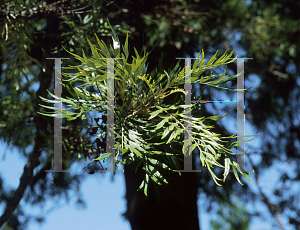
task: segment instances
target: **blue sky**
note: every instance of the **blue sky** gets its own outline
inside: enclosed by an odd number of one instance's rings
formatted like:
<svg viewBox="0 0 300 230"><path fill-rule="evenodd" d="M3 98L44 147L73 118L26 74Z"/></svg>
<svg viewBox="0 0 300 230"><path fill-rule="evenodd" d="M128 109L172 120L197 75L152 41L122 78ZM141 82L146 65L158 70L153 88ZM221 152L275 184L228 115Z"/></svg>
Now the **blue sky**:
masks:
<svg viewBox="0 0 300 230"><path fill-rule="evenodd" d="M109 229L113 230L115 229L130 230L129 222L124 220L120 213L126 212L126 202L124 198L125 192L125 183L123 173L116 173L113 183L111 180L111 172L104 175L98 174L89 175L87 179L82 182L81 189L83 198L86 203L86 208L79 208L74 203L76 199L72 199L72 194L70 194L71 199L68 205L64 199L48 200L43 207L43 211L38 207L27 206L23 200L20 205L25 205L25 210L32 214L45 214L46 220L41 226L33 221L29 224L28 229L32 230L45 229L55 229L59 230L78 229ZM1 158L0 165L0 172L5 180L5 187L11 187L16 188L19 182L26 159L20 157L16 150L9 150L3 142L0 143L0 154ZM211 218L217 218L217 215L206 214L204 209L199 208L199 217L202 230L209 229L209 223ZM262 229L272 229L271 225L266 222L265 224L260 221L254 221L250 230ZM203 194L199 195L198 206L203 208L205 200ZM267 177L264 181L264 189L270 187L270 181ZM268 213L265 207L262 204L260 210L264 210ZM5 160L1 159L5 151L6 153ZM0 206L1 213L4 207ZM48 210L53 210L49 213L47 213ZM251 184L250 182L243 181L246 183Z"/></svg>

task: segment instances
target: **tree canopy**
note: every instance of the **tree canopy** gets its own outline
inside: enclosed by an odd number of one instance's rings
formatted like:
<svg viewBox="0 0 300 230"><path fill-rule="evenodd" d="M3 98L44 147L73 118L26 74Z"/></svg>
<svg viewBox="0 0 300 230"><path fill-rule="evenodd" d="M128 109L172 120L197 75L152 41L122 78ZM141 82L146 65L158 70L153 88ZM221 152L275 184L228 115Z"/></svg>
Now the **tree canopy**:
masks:
<svg viewBox="0 0 300 230"><path fill-rule="evenodd" d="M189 155L196 147L200 152L200 159L202 163L210 172L215 183L220 186L217 180L221 180L210 170L214 165L225 169L223 181L225 181L231 166L237 179L241 183L237 175L237 170L249 181L247 174L230 154L235 154L229 149L233 146L238 146L242 142L236 142L228 144L222 144L224 137L217 137L221 135L210 131L213 126L204 125L206 119L217 121L225 116L197 117L188 118L186 109L190 107L194 110L200 106L183 104L183 99L176 101L172 105L163 103L163 99L178 92L188 94L182 89L178 87L185 82L185 74L189 71L192 75L191 82L223 89L229 89L222 86L229 81L234 80L237 76L226 76L226 71L221 75L213 75L205 76L204 71L234 62L237 59L229 60L233 53L228 54L224 53L221 57L216 58L217 52L209 61L205 60L203 51L199 54L195 63L180 69L179 63L169 73L165 71L152 77L147 74L147 61L148 52L141 55L135 50L135 56L131 64L127 62L129 56L128 43L128 35L120 53L120 45L118 37L113 33L114 48L108 46L97 38L99 48L89 42L92 54L88 60L84 52L82 57L72 54L83 63L78 66L65 67L64 69L77 69L78 73L61 73L67 77L62 84L73 97L59 98L51 93L49 94L56 100L51 100L41 97L43 101L55 104L61 100L66 103L67 108L62 110L63 117L72 120L79 118L84 120L89 118L88 111L94 111L108 115L109 105L100 102L109 101L109 95L113 96L115 92L110 92L109 86L114 87L121 103L116 102L116 110L110 112L115 116L114 127L107 127L108 129L113 128L116 135L115 149L96 158L92 161L107 159L113 154L117 155L121 151L121 156L126 155L122 159L123 164L130 164L133 160L144 165L145 178L139 188L143 188L146 196L149 178L158 184L162 182L168 183L158 169L157 165L165 169L173 171L179 170L177 161L178 153L174 153L174 149L181 148L181 154ZM109 64L113 66L113 60L116 60L115 74L112 80L115 84L109 85ZM166 156L168 162L161 162L154 157L158 154ZM96 139L107 138L107 132L99 132ZM56 113L39 113L51 117L60 117L61 115ZM183 132L187 132L186 139L180 142L178 138ZM224 166L217 161L224 154ZM186 121L191 123L187 126L193 127L194 132L185 127ZM40 105L44 107L56 110L53 106ZM97 93L93 93L89 90L92 86ZM236 138L235 134L224 138ZM77 86L71 86L77 82L82 83ZM195 99L200 101L202 95ZM116 157L116 167L119 162ZM112 59L110 64L109 59Z"/></svg>
<svg viewBox="0 0 300 230"><path fill-rule="evenodd" d="M299 10L299 3L292 1L281 1L253 0L248 2L235 0L202 2L190 1L122 1L46 1L6 1L1 4L0 20L1 28L1 63L4 69L1 69L1 124L0 136L7 143L18 148L21 154L27 158L31 167L25 167L18 187L13 194L5 185L1 178L1 200L11 207L18 207L12 216L13 209L8 209L0 219L5 221L10 218L8 225L16 228L26 224L18 219L23 208L17 205L22 198L33 204L45 200L44 193L54 196L77 186L86 175L74 175L66 174L62 177L51 178L44 171L51 168L51 161L53 141L53 123L44 117L35 113L42 103L39 97L48 98L47 88L53 92L53 62L45 59L49 57L66 57L67 53L62 46L74 53L89 52L90 47L86 40L87 35L92 45L97 43L93 35L110 35L109 25L105 23L107 17L120 39L120 43L124 44L127 30L135 48L139 50L155 48L148 58L148 70L151 76L159 66L159 58L163 50L164 69L172 69L176 57L193 57L194 53L202 49L208 54L213 54L218 49L220 54L227 50L236 50L234 54L255 58L245 64L246 82L253 73L259 77L260 84L255 91L246 95L246 118L264 138L263 144L258 152L252 149L254 156L259 152L260 162L253 162L251 154L247 159L255 171L254 178L258 188L258 194L246 184L237 190L231 176L221 189L210 184L211 175L203 171L199 180L199 192L207 195L208 211L213 203L220 201L230 203L230 194L234 193L244 203L262 201L268 208L276 224L280 227L282 217L295 228L300 225L297 193L290 190L288 195L286 191L299 183L299 114L297 105L299 101L299 22L297 14ZM277 162L293 169L293 175L281 167L277 185L272 192L277 199L269 199L272 195L263 190L259 177ZM79 127L86 124L65 121L64 125L72 128L63 130L63 135L79 143L81 138L75 135ZM63 156L67 163L66 168L78 159L67 153ZM226 132L226 127L216 123L215 132L219 133ZM202 96L214 95L217 91L208 87ZM214 115L203 106L200 115ZM64 66L78 65L71 60L63 60ZM235 71L236 65L228 65L228 72ZM261 214L256 210L249 213L250 217ZM35 91L31 86L38 82L39 89ZM110 37L102 37L107 45L110 41ZM72 97L68 92L64 91L62 97ZM26 146L34 146L31 152L26 151ZM223 173L216 170L217 177ZM32 171L39 166L37 173ZM285 214L290 211L294 214Z"/></svg>

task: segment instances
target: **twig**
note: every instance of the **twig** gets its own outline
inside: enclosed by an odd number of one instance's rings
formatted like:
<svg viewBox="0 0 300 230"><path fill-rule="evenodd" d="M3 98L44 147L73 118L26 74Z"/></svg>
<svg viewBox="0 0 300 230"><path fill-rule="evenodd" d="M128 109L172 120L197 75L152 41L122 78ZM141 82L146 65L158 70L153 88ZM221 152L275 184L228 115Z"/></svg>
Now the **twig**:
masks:
<svg viewBox="0 0 300 230"><path fill-rule="evenodd" d="M101 97L101 98L103 102L103 98L100 90L99 89L97 81L96 80L96 84Z"/></svg>
<svg viewBox="0 0 300 230"><path fill-rule="evenodd" d="M6 35L5 41L9 40L8 39L8 25L6 21L5 25Z"/></svg>

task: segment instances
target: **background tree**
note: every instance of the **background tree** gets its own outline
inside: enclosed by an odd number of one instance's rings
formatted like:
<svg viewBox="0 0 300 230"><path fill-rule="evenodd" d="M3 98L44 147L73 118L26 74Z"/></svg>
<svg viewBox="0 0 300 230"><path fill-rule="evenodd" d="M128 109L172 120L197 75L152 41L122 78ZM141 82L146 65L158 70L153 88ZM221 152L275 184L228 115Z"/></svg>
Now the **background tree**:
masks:
<svg viewBox="0 0 300 230"><path fill-rule="evenodd" d="M297 106L299 98L298 60L299 46L298 19L299 3L292 1L281 1L273 2L260 0L247 2L234 0L205 2L191 1L151 1L152 5L145 1L119 1L98 3L84 2L60 2L48 1L44 6L41 2L25 1L23 5L9 1L1 6L1 29L2 65L11 59L11 64L7 66L6 73L1 74L1 135L4 141L20 148L20 152L27 156L36 154L24 152L25 147L33 143L35 137L30 133L45 133L45 119L38 115L32 116L39 103L36 99L40 96L46 97L46 88L50 88L51 82L45 80L46 73L51 77L53 66L45 58L51 56L61 57L67 55L63 52L61 45L70 51L89 47L85 42L84 32L92 40L94 31L98 34L105 33L105 28L99 19L109 18L112 25L117 25L131 32L132 42L139 51L144 46L152 50L154 43L156 46L148 60L151 65L147 68L150 72L158 66L160 55L164 49L163 58L165 69L173 68L173 58L191 56L202 48L206 53L217 50L221 53L234 47L238 54L255 58L246 64L246 82L250 79L251 74L257 74L261 82L256 91L246 95L246 116L264 137L264 144L259 151L252 153L262 158L258 162L246 157L246 163L253 161L253 167L256 171L256 175L258 192L248 186L238 187L229 176L228 183L221 188L217 188L212 184L210 175L203 170L194 191L206 195L207 207L201 207L210 212L213 205L221 200L228 203L229 194L239 197L244 205L260 200L267 206L274 219L275 225L279 226L283 218L296 228L300 223L297 193L289 189L298 185L299 179L298 159L299 129ZM258 178L279 162L280 172L279 185L272 190L277 198L270 200L271 194L264 191ZM22 191L9 200L10 191L1 189L1 200L12 201L17 198L12 207L16 207L29 180L23 180L28 182L21 184ZM35 77L26 84L17 84L24 75L20 70L24 67L36 66L32 73ZM39 95L30 90L30 84L41 81ZM24 58L24 54L29 54L40 62L40 67ZM18 226L17 217L21 212L16 210L14 218L10 218L9 225ZM212 89L206 89L203 97L210 98L217 92ZM251 217L258 214L263 216L260 210L253 210L248 213ZM23 122L35 120L33 128L28 128ZM41 174L36 174L35 184L42 183ZM294 175L283 169L284 164L293 169ZM213 113L204 107L200 112L207 115ZM19 96L22 91L26 95L30 92L28 100ZM24 108L22 113L13 113L17 107ZM51 162L44 151L45 158L50 168ZM51 183L51 178L45 176L44 181ZM41 145L47 147L52 146L51 142ZM236 71L234 64L228 71ZM53 137L49 124L49 138ZM73 64L66 60L63 65ZM122 44L125 40L125 36L120 38ZM45 138L38 135L37 141ZM19 134L10 130L21 130ZM136 207L130 205L133 198L128 203L128 207ZM91 9L97 9L93 15ZM68 186L61 188L63 192ZM286 214L289 210L294 214ZM216 130L223 128L215 126ZM32 10L25 11L25 7ZM60 22L61 28L56 26ZM50 71L43 72L43 68ZM35 149L41 149L38 145ZM50 147L49 155L52 155ZM39 193L41 199L43 193Z"/></svg>

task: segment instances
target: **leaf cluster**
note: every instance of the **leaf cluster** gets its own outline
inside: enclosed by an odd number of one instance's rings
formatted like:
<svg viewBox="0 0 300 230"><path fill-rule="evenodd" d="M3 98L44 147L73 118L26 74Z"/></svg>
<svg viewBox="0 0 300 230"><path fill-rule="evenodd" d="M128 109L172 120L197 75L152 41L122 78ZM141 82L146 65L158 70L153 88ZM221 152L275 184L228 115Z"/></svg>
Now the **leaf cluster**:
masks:
<svg viewBox="0 0 300 230"><path fill-rule="evenodd" d="M230 60L233 53L225 53L217 59L217 52L205 65L204 52L200 52L195 63L185 69L181 67L178 62L174 69L169 72L165 71L158 76L148 76L146 63L149 52L138 53L136 49L131 64L129 60L128 34L121 53L119 38L112 31L113 44L108 47L104 42L99 40L97 36L98 48L88 40L92 55L88 59L83 50L82 56L68 52L82 63L77 66L70 66L64 69L78 70L78 73L62 73L66 78L62 84L72 96L72 98L59 98L49 92L50 95L60 102L60 100L66 103L67 108L62 110L63 119L73 120L78 118L87 119L86 113L90 111L105 113L107 109L106 101L108 97L107 75L108 58L114 58L114 67L115 91L120 103L115 104L114 117L115 145L115 153L122 151L123 161L116 161L116 164L129 164L134 161L139 162L138 166L142 165L146 175L139 188L144 190L146 196L150 177L156 184L168 183L162 174L162 170L170 170L176 172L178 164L177 153L163 151L160 147L176 144L181 146L181 154L190 155L196 147L200 152L200 158L203 166L207 167L217 185L222 186L216 181L221 179L217 178L211 168L217 166L225 169L223 181L225 180L232 165L236 179L241 183L237 174L237 170L250 181L247 175L231 157L232 153L231 149L232 145L226 145L223 137L211 131L213 127L205 125L205 120L219 120L225 116L203 117L186 117L186 109L194 110L196 106L177 103L171 106L164 102L164 98L178 92L184 96L187 92L178 87L185 83L185 71L192 71L191 83L198 83L223 89L236 90L223 87L225 83L238 77L237 75L231 76L226 75L226 70L221 74L203 76L205 71L233 62L237 59ZM162 162L155 158L156 155L165 156L174 164ZM221 154L225 156L224 167L219 161ZM99 91L94 93L87 90L89 86ZM53 100L42 98L46 102L54 103ZM187 137L183 142L181 137L185 133ZM42 114L53 117L57 114ZM236 138L235 134L225 138ZM70 112L68 109L76 110L79 112ZM235 147L242 143L234 142ZM98 159L106 158L107 153ZM47 108L51 106L40 105ZM187 121L189 126L184 126ZM157 139L162 140L158 144Z"/></svg>

